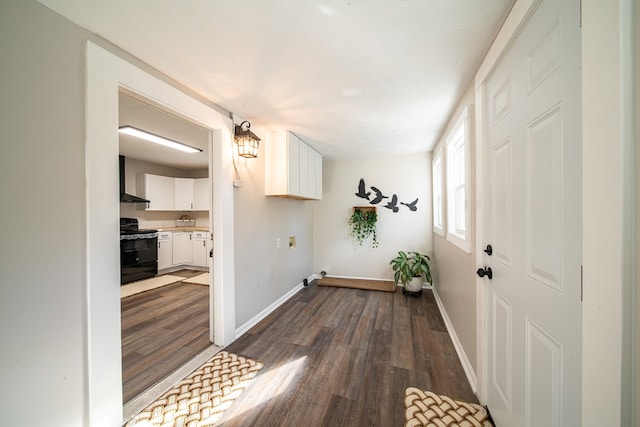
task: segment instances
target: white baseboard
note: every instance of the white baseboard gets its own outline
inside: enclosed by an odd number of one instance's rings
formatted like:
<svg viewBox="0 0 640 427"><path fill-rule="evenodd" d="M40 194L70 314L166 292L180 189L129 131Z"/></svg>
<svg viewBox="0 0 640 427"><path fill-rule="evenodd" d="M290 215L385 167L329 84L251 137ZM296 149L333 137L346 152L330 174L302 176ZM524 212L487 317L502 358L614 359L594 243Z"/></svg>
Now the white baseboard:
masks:
<svg viewBox="0 0 640 427"><path fill-rule="evenodd" d="M472 389L475 394L477 390L477 377L475 372L462 346L451 321L438 294L436 287L432 287L432 290L441 314L445 323L448 332L452 340L455 349Z"/></svg>
<svg viewBox="0 0 640 427"><path fill-rule="evenodd" d="M236 329L235 333L236 339L246 332L274 311L281 305L302 289L304 288L303 282L299 284L263 310L243 325ZM307 279L309 282L317 278L321 276L313 274Z"/></svg>

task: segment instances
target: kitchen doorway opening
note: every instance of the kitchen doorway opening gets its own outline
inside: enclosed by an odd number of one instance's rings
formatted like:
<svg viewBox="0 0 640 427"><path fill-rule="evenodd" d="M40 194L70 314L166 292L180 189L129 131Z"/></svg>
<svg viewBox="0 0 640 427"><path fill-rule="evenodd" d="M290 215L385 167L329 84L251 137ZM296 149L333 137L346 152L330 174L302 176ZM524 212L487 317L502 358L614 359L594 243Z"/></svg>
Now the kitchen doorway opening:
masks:
<svg viewBox="0 0 640 427"><path fill-rule="evenodd" d="M134 93L121 89L118 95L118 129L130 127L193 147L197 151L188 153L119 132L120 180L120 223L130 228L132 223L142 234L121 228L121 297L122 387L125 418L141 409L149 401L157 397L159 384L201 353L214 347L210 319L213 315L213 308L210 304L212 246L211 195L210 170L212 166L209 145L212 136L210 131ZM122 244L139 235L145 237L153 236L154 269L140 268L123 261L132 257L123 256ZM144 274L139 281L136 276L138 269Z"/></svg>
<svg viewBox="0 0 640 427"><path fill-rule="evenodd" d="M88 40L86 47L86 139L85 143L86 205L85 213L86 229L86 260L85 317L86 333L85 346L87 389L87 425L122 425L123 411L121 364L120 295L118 224L118 206L115 202L118 178L118 94L124 88L210 130L210 175L212 202L211 220L218 231L213 237L212 288L210 304L214 309L211 318L211 340L222 347L235 339L234 235L220 231L233 230L233 202L232 147L233 123L228 113L183 91L163 77L135 59L121 52L119 56Z"/></svg>

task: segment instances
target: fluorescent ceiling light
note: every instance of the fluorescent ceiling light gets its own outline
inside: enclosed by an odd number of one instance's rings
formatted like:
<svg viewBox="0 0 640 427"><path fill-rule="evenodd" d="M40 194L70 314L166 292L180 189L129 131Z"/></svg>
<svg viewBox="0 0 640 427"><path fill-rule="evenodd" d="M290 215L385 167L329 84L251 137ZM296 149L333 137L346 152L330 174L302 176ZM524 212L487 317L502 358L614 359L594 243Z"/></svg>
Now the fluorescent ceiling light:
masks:
<svg viewBox="0 0 640 427"><path fill-rule="evenodd" d="M202 150L153 134L130 126L124 126L119 128L119 132L155 143L178 150L189 153L193 153L202 152Z"/></svg>

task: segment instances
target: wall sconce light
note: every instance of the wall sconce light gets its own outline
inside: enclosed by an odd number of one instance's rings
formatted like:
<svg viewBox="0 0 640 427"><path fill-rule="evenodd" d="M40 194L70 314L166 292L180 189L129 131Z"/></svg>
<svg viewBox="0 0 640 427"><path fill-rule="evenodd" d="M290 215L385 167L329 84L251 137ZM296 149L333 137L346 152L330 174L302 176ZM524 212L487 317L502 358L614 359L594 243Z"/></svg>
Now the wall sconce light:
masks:
<svg viewBox="0 0 640 427"><path fill-rule="evenodd" d="M238 155L247 158L256 158L258 154L258 150L260 138L255 135L250 129L251 124L247 121L243 121L240 125L235 125L234 139L238 149Z"/></svg>

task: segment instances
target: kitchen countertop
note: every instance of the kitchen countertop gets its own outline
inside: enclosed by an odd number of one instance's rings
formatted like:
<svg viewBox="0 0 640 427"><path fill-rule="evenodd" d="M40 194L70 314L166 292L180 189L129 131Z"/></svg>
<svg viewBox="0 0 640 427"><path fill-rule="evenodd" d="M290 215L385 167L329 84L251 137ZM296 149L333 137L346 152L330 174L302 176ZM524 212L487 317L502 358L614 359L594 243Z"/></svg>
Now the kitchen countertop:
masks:
<svg viewBox="0 0 640 427"><path fill-rule="evenodd" d="M166 231L204 231L208 232L210 228L206 227L165 227L161 228L157 228L159 232Z"/></svg>

